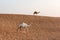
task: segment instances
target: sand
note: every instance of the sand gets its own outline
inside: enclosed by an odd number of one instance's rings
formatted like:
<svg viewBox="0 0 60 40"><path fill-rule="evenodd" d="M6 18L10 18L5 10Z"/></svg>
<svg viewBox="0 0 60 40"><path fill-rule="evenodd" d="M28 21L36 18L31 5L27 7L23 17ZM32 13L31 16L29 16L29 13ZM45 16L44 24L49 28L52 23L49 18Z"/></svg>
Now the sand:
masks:
<svg viewBox="0 0 60 40"><path fill-rule="evenodd" d="M42 16L28 15L24 15L10 14L0 14L0 40L60 40L60 18L54 17L48 17ZM27 28L23 28L20 30L19 28L17 32L18 25L22 22L24 22L28 24L33 24L29 27Z"/></svg>

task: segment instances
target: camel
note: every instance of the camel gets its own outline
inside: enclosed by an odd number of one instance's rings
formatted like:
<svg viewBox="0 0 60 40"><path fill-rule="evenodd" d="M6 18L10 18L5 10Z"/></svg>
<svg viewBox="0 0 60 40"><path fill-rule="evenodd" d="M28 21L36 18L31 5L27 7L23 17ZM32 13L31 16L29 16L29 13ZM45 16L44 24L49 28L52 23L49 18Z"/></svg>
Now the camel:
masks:
<svg viewBox="0 0 60 40"><path fill-rule="evenodd" d="M40 13L40 12L35 11L33 14L37 14L36 15Z"/></svg>
<svg viewBox="0 0 60 40"><path fill-rule="evenodd" d="M18 25L18 29L21 28L19 29L23 28L26 28L31 26L31 24L27 25L29 24L23 22L22 23Z"/></svg>

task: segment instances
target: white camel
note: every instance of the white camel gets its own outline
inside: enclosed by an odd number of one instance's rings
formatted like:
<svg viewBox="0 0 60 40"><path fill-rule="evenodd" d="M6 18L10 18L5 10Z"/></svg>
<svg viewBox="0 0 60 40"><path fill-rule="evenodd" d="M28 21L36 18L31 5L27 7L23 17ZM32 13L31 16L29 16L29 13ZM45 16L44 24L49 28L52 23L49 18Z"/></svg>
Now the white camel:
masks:
<svg viewBox="0 0 60 40"><path fill-rule="evenodd" d="M18 29L20 28L21 29L22 28L26 28L31 26L31 24L27 25L29 24L22 22L23 23L19 24Z"/></svg>
<svg viewBox="0 0 60 40"><path fill-rule="evenodd" d="M35 11L33 14L37 14L36 15L40 13L40 12Z"/></svg>

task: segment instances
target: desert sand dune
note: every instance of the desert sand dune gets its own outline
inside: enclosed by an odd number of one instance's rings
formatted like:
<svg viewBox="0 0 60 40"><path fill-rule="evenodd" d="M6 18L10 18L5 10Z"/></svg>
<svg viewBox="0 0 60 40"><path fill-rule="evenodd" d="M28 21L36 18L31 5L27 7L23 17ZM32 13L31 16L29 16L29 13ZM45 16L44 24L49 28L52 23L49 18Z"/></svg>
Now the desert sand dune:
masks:
<svg viewBox="0 0 60 40"><path fill-rule="evenodd" d="M38 16L24 15L19 15L5 14L0 14L0 40L60 40L60 18L52 17L48 17ZM26 22L28 24L32 23L32 26L28 28L22 28L22 30L18 30L17 32L18 24L22 22Z"/></svg>

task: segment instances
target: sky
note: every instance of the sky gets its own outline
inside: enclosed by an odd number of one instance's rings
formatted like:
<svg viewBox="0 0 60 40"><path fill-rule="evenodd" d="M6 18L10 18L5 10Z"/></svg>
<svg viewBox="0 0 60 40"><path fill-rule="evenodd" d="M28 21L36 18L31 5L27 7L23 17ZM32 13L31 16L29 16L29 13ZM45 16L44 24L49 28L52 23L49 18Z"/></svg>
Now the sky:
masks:
<svg viewBox="0 0 60 40"><path fill-rule="evenodd" d="M33 15L33 12L36 11L40 11L40 14L38 15L43 16L49 16L60 17L60 0L0 0L0 13L4 13L7 14L5 13L12 14L10 13L15 14L16 13L20 14L24 14Z"/></svg>

